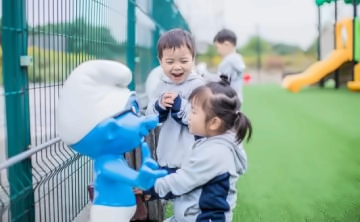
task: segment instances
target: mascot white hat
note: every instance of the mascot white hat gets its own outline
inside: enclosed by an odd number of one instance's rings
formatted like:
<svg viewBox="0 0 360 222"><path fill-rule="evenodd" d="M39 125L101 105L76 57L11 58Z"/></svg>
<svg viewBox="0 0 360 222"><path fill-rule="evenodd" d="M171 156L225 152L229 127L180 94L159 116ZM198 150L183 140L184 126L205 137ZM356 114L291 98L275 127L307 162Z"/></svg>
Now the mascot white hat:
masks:
<svg viewBox="0 0 360 222"><path fill-rule="evenodd" d="M127 87L132 78L130 69L123 64L118 62L105 60L91 60L81 64L73 70L64 85L59 97L57 112L57 123L59 135L66 144L70 145L78 142L92 130L96 125L124 109L131 93Z"/></svg>

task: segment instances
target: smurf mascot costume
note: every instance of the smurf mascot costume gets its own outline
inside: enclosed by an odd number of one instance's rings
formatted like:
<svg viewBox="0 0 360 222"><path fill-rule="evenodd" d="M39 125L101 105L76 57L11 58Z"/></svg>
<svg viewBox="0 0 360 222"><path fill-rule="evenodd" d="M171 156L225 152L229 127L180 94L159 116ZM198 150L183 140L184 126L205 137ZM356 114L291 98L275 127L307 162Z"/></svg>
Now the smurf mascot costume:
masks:
<svg viewBox="0 0 360 222"><path fill-rule="evenodd" d="M95 175L94 184L94 198L91 210L91 222L125 222L130 221L136 210L136 200L132 188L150 189L157 178L164 176L166 172L158 169L158 165L150 156L150 152L146 144L143 140L150 130L156 127L158 123L157 117L140 117L139 108L134 93L128 90L127 86L131 81L131 71L124 65L115 61L99 60L94 60L83 63L74 69L64 85L60 95L57 109L58 131L59 135L63 141L76 151L93 159ZM142 164L138 172L131 169L124 158L124 153L132 150L141 146L142 156Z"/></svg>

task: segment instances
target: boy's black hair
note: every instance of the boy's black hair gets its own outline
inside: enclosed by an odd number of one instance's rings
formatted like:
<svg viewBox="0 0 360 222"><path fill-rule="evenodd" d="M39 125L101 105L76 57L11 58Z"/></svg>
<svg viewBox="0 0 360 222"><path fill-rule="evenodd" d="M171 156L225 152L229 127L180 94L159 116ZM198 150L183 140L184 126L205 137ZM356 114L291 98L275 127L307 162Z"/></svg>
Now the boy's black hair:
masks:
<svg viewBox="0 0 360 222"><path fill-rule="evenodd" d="M172 49L179 48L183 46L187 47L191 53L194 60L195 56L195 43L193 38L191 34L185 30L179 28L175 28L168 31L163 34L159 39L157 45L158 58L161 60L163 56L163 50L166 49Z"/></svg>
<svg viewBox="0 0 360 222"><path fill-rule="evenodd" d="M232 31L228 29L222 29L216 34L213 40L213 42L225 43L223 42L227 41L231 43L235 46L236 46L237 42L237 38L236 34Z"/></svg>

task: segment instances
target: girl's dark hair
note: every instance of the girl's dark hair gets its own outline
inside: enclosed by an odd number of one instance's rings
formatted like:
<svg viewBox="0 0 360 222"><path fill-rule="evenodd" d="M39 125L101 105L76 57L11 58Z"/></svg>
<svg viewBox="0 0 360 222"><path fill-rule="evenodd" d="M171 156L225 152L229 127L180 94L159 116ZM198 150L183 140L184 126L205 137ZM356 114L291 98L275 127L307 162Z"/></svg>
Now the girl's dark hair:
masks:
<svg viewBox="0 0 360 222"><path fill-rule="evenodd" d="M194 104L199 104L205 112L207 116L206 118L206 122L210 121L212 118L217 117L221 119L223 123L220 129L220 133L223 133L231 129L235 130L236 134L236 142L241 143L245 138L247 142L251 139L252 133L252 125L250 121L240 110L241 104L236 92L230 85L230 83L225 75L220 75L221 80L218 82L211 82L203 86L197 88L190 94L189 100ZM212 94L209 97L209 89Z"/></svg>
<svg viewBox="0 0 360 222"><path fill-rule="evenodd" d="M220 83L224 84L228 84L230 86L231 83L229 82L231 81L228 77L227 75L223 74L220 75L221 82Z"/></svg>
<svg viewBox="0 0 360 222"><path fill-rule="evenodd" d="M192 58L195 58L196 53L195 44L194 40L191 34L185 30L178 28L174 28L164 33L159 39L157 45L158 58L161 60L163 57L163 50L166 49L172 49L179 48L183 46L187 47L191 53L192 54Z"/></svg>

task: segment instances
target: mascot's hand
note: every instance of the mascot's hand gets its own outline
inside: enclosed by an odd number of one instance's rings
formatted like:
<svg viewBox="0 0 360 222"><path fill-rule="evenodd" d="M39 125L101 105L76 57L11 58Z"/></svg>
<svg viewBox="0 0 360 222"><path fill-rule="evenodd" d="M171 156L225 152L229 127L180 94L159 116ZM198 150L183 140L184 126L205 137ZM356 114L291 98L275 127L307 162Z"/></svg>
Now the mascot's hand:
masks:
<svg viewBox="0 0 360 222"><path fill-rule="evenodd" d="M141 146L142 154L142 165L139 171L139 173L137 179L137 187L146 190L152 187L154 184L157 178L163 177L163 176L167 175L167 171L165 170L159 170L158 164L150 157L150 152L147 144L146 143L142 143L142 148Z"/></svg>
<svg viewBox="0 0 360 222"><path fill-rule="evenodd" d="M143 118L141 122L140 129L140 135L145 136L147 136L150 130L151 130L157 127L159 123L158 118L156 115L148 115L150 116L141 117Z"/></svg>

